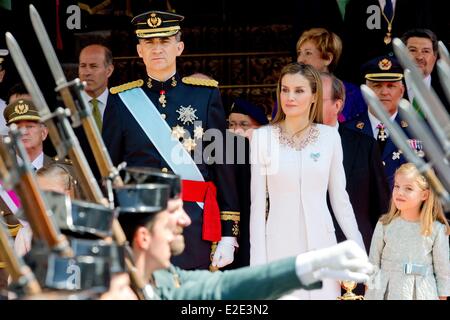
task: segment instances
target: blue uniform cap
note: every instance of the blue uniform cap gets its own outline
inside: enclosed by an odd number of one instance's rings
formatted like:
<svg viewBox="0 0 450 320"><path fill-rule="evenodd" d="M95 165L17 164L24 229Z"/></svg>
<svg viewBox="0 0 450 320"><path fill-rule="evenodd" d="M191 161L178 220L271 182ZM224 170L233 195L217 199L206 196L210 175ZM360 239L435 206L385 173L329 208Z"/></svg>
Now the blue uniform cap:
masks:
<svg viewBox="0 0 450 320"><path fill-rule="evenodd" d="M403 69L396 58L391 55L385 55L373 59L363 64L362 68L362 72L366 80L378 82L392 82L401 81L403 78Z"/></svg>
<svg viewBox="0 0 450 320"><path fill-rule="evenodd" d="M242 114L247 115L253 119L261 125L265 125L269 122L266 115L262 109L262 108L249 102L245 100L241 99L237 98L239 99L235 99L234 103L232 105L230 113L238 113Z"/></svg>
<svg viewBox="0 0 450 320"><path fill-rule="evenodd" d="M131 22L136 28L135 32L138 38L144 38L167 37L172 36L179 32L180 28L180 22L185 19L183 16L176 14L168 12L158 11L150 11L138 15L133 18Z"/></svg>

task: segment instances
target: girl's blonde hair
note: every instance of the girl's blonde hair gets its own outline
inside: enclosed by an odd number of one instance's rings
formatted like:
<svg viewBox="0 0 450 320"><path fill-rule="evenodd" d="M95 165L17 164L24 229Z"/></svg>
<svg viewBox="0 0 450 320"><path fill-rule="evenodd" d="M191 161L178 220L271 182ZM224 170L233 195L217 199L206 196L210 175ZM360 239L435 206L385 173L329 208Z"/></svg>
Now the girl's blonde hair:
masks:
<svg viewBox="0 0 450 320"><path fill-rule="evenodd" d="M422 191L429 190L429 197L421 204L420 212L421 234L425 236L431 235L433 222L437 220L446 226L447 234L450 232L450 226L444 214L442 204L430 186L426 178L422 175L420 173L413 163L405 163L398 168L395 173L395 177L398 175L403 175L413 177ZM389 224L392 220L400 215L400 211L395 206L393 199L391 199L389 212L380 218L380 222L384 225Z"/></svg>
<svg viewBox="0 0 450 320"><path fill-rule="evenodd" d="M300 63L295 62L290 64L289 64L282 69L278 82L277 87L277 111L273 120L272 119L272 124L278 123L282 121L286 118L286 115L282 109L280 96L282 79L288 74L299 74L307 79L309 83L312 93L316 95L312 103L309 114L309 124L314 123L323 123L323 102L322 83L321 78L319 72L315 70L312 66Z"/></svg>
<svg viewBox="0 0 450 320"><path fill-rule="evenodd" d="M76 180L72 176L69 171L64 165L56 163L51 164L43 167L39 169L36 173L36 175L42 177L52 179L62 187L65 191L67 193L71 195L71 197L76 197L78 196L76 188Z"/></svg>

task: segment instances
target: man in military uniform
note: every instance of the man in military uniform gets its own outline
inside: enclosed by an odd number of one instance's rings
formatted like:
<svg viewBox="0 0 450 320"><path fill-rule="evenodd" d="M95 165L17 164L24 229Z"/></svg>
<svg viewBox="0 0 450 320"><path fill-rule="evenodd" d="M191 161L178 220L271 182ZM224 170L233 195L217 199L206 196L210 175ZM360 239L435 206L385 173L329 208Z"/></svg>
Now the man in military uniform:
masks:
<svg viewBox="0 0 450 320"><path fill-rule="evenodd" d="M400 65L396 59L390 55L385 55L371 60L363 65L362 69L366 80L366 85L372 89L382 103L389 114L391 120L396 122L405 132L409 136L407 131L408 123L399 116L398 111L398 105L404 94L405 88L402 81L403 77L403 71ZM348 128L360 132L375 138L378 142L380 148L382 161L388 182L391 190L393 185L393 180L396 169L402 164L406 162L401 151L393 142L386 127L370 111L370 105L368 112L361 115L350 121L343 124ZM414 139L407 140L411 146L419 155L423 156L423 149L421 141Z"/></svg>
<svg viewBox="0 0 450 320"><path fill-rule="evenodd" d="M18 99L8 105L4 111L3 115L8 126L14 123L21 129L23 130L22 142L34 169L37 170L44 166L57 161L43 153L43 143L48 135L48 128L42 123L40 123L40 116L32 101L25 99Z"/></svg>
<svg viewBox="0 0 450 320"><path fill-rule="evenodd" d="M103 137L115 166L124 161L130 166L151 167L158 168L165 172L170 170L182 176L183 182L185 208L192 221L192 225L186 230L186 249L183 254L173 259L173 263L185 269L206 269L210 265L211 243L215 249L212 255L212 267L222 267L232 262L235 249L238 245L236 238L239 232L239 215L235 179L232 166L225 164L223 154L223 147L226 125L224 111L216 81L189 77L181 78L176 69L176 58L183 52L184 44L181 40L180 23L184 17L171 13L151 11L137 16L131 21L135 26L138 40L137 51L146 66L147 79L141 79L109 89L112 94L111 102L107 105L104 116ZM206 155L208 151L213 153Z"/></svg>

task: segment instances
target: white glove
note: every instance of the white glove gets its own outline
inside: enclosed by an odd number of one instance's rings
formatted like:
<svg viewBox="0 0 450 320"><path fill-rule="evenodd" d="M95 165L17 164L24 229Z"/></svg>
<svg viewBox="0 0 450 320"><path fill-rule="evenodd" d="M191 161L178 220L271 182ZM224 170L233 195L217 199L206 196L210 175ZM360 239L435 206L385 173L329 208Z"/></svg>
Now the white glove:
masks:
<svg viewBox="0 0 450 320"><path fill-rule="evenodd" d="M235 237L222 237L218 244L212 260L212 266L220 268L232 263L234 260L234 255L235 247L239 247L237 241Z"/></svg>
<svg viewBox="0 0 450 320"><path fill-rule="evenodd" d="M339 280L346 280L360 282L365 282L369 279L369 275L373 272L373 266L369 263L367 254L361 247L351 240L346 241L330 247L301 254L296 258L296 272L299 278L306 286L325 278L329 278Z"/></svg>

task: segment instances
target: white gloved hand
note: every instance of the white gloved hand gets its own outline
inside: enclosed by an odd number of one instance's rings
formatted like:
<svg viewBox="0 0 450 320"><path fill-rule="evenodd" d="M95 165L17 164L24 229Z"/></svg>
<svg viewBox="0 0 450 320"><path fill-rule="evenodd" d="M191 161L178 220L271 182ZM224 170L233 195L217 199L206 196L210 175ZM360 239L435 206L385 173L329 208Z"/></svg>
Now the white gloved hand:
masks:
<svg viewBox="0 0 450 320"><path fill-rule="evenodd" d="M299 278L306 286L323 279L328 278L339 280L346 280L360 282L365 282L369 279L369 275L373 272L373 266L369 263L367 253L351 239L330 247L301 254L296 258L296 271Z"/></svg>
<svg viewBox="0 0 450 320"><path fill-rule="evenodd" d="M238 245L235 237L222 237L218 244L212 260L212 266L220 268L232 263L234 260L234 253L235 249Z"/></svg>

